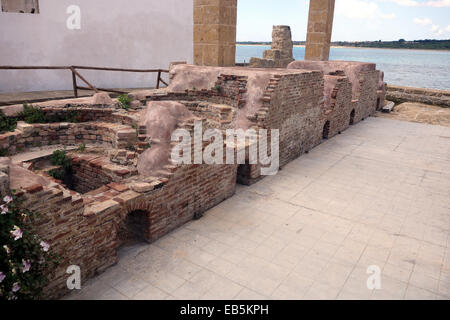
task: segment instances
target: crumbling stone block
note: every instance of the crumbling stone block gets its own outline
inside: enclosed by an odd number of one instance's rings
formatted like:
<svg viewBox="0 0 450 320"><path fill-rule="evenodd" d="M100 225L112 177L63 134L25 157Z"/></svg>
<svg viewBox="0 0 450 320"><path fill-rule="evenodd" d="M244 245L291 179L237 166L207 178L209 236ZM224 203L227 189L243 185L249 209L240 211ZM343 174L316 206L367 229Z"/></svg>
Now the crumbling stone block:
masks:
<svg viewBox="0 0 450 320"><path fill-rule="evenodd" d="M96 105L105 106L109 106L113 104L114 103L110 96L105 92L100 92L93 95L93 104Z"/></svg>
<svg viewBox="0 0 450 320"><path fill-rule="evenodd" d="M288 26L273 26L272 41L271 50L265 50L263 54L263 58L251 58L249 65L250 67L265 68L285 68L290 62L294 61L293 56L293 45L290 27Z"/></svg>

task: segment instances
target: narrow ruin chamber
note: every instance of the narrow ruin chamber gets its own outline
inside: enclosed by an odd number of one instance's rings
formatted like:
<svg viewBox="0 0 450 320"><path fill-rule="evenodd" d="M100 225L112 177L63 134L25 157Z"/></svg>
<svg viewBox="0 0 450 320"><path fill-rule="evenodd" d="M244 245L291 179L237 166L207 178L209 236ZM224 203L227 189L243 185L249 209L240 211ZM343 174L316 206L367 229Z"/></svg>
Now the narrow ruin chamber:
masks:
<svg viewBox="0 0 450 320"><path fill-rule="evenodd" d="M350 114L350 118L349 125L353 125L354 124L355 116L355 109L353 109Z"/></svg>
<svg viewBox="0 0 450 320"><path fill-rule="evenodd" d="M126 218L119 227L118 237L119 239L119 246L121 247L130 245L141 242L148 242L149 219L148 218L149 212L142 210L135 210L128 214Z"/></svg>
<svg viewBox="0 0 450 320"><path fill-rule="evenodd" d="M323 128L323 132L322 137L325 141L326 138L327 140L329 136L330 126L330 121L327 121L324 126Z"/></svg>

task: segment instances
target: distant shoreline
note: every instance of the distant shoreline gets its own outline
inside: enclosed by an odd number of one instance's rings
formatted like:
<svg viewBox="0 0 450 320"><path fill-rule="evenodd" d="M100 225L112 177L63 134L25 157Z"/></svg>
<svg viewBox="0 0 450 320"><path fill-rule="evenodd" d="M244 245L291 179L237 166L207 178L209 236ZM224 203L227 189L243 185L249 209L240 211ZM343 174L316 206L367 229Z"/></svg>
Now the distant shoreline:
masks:
<svg viewBox="0 0 450 320"><path fill-rule="evenodd" d="M413 48L391 48L371 47L365 47L345 46L339 46L333 45L329 47L332 48L338 48L359 49L369 49L390 50L409 50L430 51L437 51L450 52L450 49L433 49ZM263 46L269 46L270 48L270 44L242 44L236 43L237 46L256 46L254 47ZM294 45L294 47L305 47L305 45Z"/></svg>

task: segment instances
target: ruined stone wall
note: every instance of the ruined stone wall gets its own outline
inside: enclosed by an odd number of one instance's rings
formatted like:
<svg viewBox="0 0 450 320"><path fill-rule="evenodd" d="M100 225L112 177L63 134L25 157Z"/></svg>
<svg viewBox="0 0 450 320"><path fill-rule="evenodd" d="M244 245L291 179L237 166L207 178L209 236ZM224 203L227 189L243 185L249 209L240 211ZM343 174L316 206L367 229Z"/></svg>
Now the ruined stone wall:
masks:
<svg viewBox="0 0 450 320"><path fill-rule="evenodd" d="M375 64L371 63L367 63L344 61L295 61L288 66L288 69L295 69L318 70L322 71L328 80L325 84L324 97L326 104L330 105L332 89L334 85L328 76L332 75L343 76L347 77L352 87L352 93L350 99L345 103L355 109L355 123L375 113L379 96L380 77L380 71L376 70Z"/></svg>
<svg viewBox="0 0 450 320"><path fill-rule="evenodd" d="M290 62L294 61L293 56L293 45L291 31L289 26L273 26L272 39L271 49L263 51L263 58L251 58L249 65L250 67L261 68L285 68Z"/></svg>
<svg viewBox="0 0 450 320"><path fill-rule="evenodd" d="M156 193L143 198L141 203L151 203L152 207L149 216L149 222L150 228L148 238L152 242L185 223L193 219L195 215L201 214L231 196L235 193L237 165L188 165L175 172L168 183L160 190Z"/></svg>
<svg viewBox="0 0 450 320"><path fill-rule="evenodd" d="M450 90L440 90L420 88L409 87L401 86L388 85L387 88L386 98L396 103L411 102L415 102L433 105L445 107L450 107Z"/></svg>
<svg viewBox="0 0 450 320"><path fill-rule="evenodd" d="M293 59L293 47L292 36L291 31L289 26L278 26L273 26L271 50L279 50L281 59Z"/></svg>
<svg viewBox="0 0 450 320"><path fill-rule="evenodd" d="M120 170L116 170L113 166L105 164L100 157L78 157L76 156L72 158L72 169L71 176L73 180L74 190L75 191L82 194L87 193L115 181L121 181L123 178L132 174L130 171L126 173Z"/></svg>
<svg viewBox="0 0 450 320"><path fill-rule="evenodd" d="M0 134L0 149L6 149L9 155L13 155L32 147L61 144L66 145L93 144L105 144L120 148L125 148L128 144L137 144L136 130L124 125L115 123L99 122L73 123L28 124L24 122L19 122L15 131Z"/></svg>
<svg viewBox="0 0 450 320"><path fill-rule="evenodd" d="M356 113L356 122L366 118L376 113L377 105L378 95L377 91L378 87L379 71L375 70L373 71L364 71L360 73L360 88L361 88L358 99Z"/></svg>
<svg viewBox="0 0 450 320"><path fill-rule="evenodd" d="M328 139L342 132L350 126L350 120L352 109L351 99L352 97L352 86L347 77L337 76L324 76L325 81L330 89L324 93L326 94L325 100L329 99L329 103L324 106L320 120L319 130L320 129L320 134L323 134L323 129L327 121L329 121L329 126Z"/></svg>
<svg viewBox="0 0 450 320"><path fill-rule="evenodd" d="M78 99L57 100L33 104L34 108L39 108L45 115L49 119L55 119L61 122L67 122L66 118L70 118L78 122L88 122L92 121L111 122L128 125L133 125L137 123L137 112L133 110L129 110L125 113L116 106L115 104L102 106L84 102L75 103L76 100L90 99L92 101L93 98L82 98ZM23 110L23 105L12 105L8 106L1 106L0 109L7 117L17 117Z"/></svg>
<svg viewBox="0 0 450 320"><path fill-rule="evenodd" d="M280 166L283 166L318 144L321 140L317 133L318 131L318 120L320 116L322 103L323 83L323 78L321 72L310 71L299 74L285 75L276 76L272 78L264 96L264 103L261 112L257 113L256 121L258 126L262 128L275 129L280 129Z"/></svg>
<svg viewBox="0 0 450 320"><path fill-rule="evenodd" d="M62 256L62 262L46 291L50 297L58 297L67 293L65 269L70 265L80 265L84 281L117 262L117 249L120 244L119 231L125 229L128 215L141 211L144 238L148 241L155 240L233 195L236 181L251 183L261 178L259 165L174 165L170 159L153 175L141 174L135 165L111 163L120 160L117 155L128 156L127 151L117 150L112 157L70 153L79 174L82 195L66 189L48 177L39 176L24 168L14 168L13 175L9 169L10 182L23 198L27 207L39 215L35 223L37 232ZM323 71L301 70L230 68L180 67L181 71L175 78L174 86L165 90L139 93L140 102L164 100L174 100L172 104L148 104L154 109L158 106L164 113L170 105L178 105L183 116L174 126L192 130L194 120L200 118L209 127L221 128L260 128L280 130L280 167L322 142L324 124L330 121L328 138L346 129L350 124L350 113L355 109L354 123L375 111L379 73L374 70L364 70L354 75L358 80L358 99L353 99L354 85L349 76L335 70L324 76ZM41 141L57 141L63 144L79 143L83 141L106 141L104 137L110 137L107 145L119 148L131 141L145 144L150 135L146 123L140 123L135 129L122 123L136 119L136 113L131 116L112 114L117 123L101 122L39 124L35 125L20 124L16 132L0 136L0 146L5 144L9 149L34 145L37 137ZM7 188L2 178L6 172L0 166L0 188ZM152 124L167 127L156 119ZM150 109L144 109L137 117L141 117ZM168 152L175 146L173 142L168 144ZM106 130L99 139L98 130ZM96 180L88 186L90 180ZM176 78L181 76L185 81Z"/></svg>
<svg viewBox="0 0 450 320"><path fill-rule="evenodd" d="M200 118L204 119L205 122L208 128L216 128L218 129L229 128L231 123L233 120L236 113L234 108L228 105L222 104L217 104L209 102L199 101L179 101L183 104L195 115Z"/></svg>
<svg viewBox="0 0 450 320"><path fill-rule="evenodd" d="M67 276L65 272L68 266L73 265L80 266L83 280L93 276L102 270L116 263L117 259L115 251L115 240L114 226L118 220L118 206L113 210L95 216L87 217L83 215L84 208L83 199L73 196L57 187L44 187L40 185L32 185L17 193L23 201L23 205L33 212L37 213L33 221L36 232L42 238L50 243L52 252L58 253L61 262L55 273L51 276L49 285L44 292L46 296L55 298L69 292L66 285Z"/></svg>
<svg viewBox="0 0 450 320"><path fill-rule="evenodd" d="M235 191L237 165L187 165L176 169L170 178L152 184L136 183L136 187L131 183L106 185L83 196L63 188L54 183L47 185L35 184L20 189L17 195L24 201L23 205L37 214L33 224L38 235L50 243L52 250L60 256L61 262L54 275L52 275L49 287L45 290L47 298L57 298L68 293L66 282L68 276L65 272L69 265L80 265L83 282L117 263L117 249L119 245L118 231L128 214L136 210L144 210L147 214L149 228L146 232L147 241L155 240L233 195ZM92 195L98 198L96 202L88 201ZM133 190L126 185L132 185Z"/></svg>

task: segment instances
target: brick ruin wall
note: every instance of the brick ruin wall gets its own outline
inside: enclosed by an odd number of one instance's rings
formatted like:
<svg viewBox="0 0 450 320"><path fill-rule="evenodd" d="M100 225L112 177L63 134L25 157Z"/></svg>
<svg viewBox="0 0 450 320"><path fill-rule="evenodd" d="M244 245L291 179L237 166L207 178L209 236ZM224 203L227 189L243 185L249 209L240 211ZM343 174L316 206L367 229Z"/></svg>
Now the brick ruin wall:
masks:
<svg viewBox="0 0 450 320"><path fill-rule="evenodd" d="M356 123L374 114L377 110L379 101L378 100L378 80L380 75L380 71L376 70L371 71L367 71L361 72L359 78L361 88L358 97L356 113Z"/></svg>
<svg viewBox="0 0 450 320"><path fill-rule="evenodd" d="M134 212L143 212L144 216L136 221L144 225L143 236L148 241L153 241L235 194L236 181L250 184L262 178L259 165L166 165L167 175L156 177L144 177L133 171L133 167L109 163L109 158L75 154L71 154L79 179L78 192L69 190L50 177L17 188L27 207L39 214L34 224L39 235L50 243L53 249L63 258L60 266L52 277L51 285L46 290L48 297L59 297L67 293L65 269L72 263L81 267L83 281L96 275L117 262L117 249L121 243L121 230L127 229L127 218ZM322 72L309 70L275 71L271 73L258 98L259 107L256 111L246 114L252 128L280 129L280 166L284 165L320 143L326 121L330 121L329 138L350 126L351 111L355 109L354 123L375 112L377 95L377 72L372 71L360 74L361 92L358 99L352 99L352 85L347 77L336 75L324 76ZM65 145L84 142L95 145L103 143L114 148L121 148L130 141L136 143L142 128L133 129L129 126L137 123L139 112L118 112L105 109L96 117L103 122L94 122L92 118L84 118L87 122L63 124L21 124L15 132L0 135L0 146L6 146L13 154L38 144L51 144L53 140ZM229 69L219 71L219 76L204 89L191 88L182 92L166 90L136 93L130 96L139 97L141 103L169 100L182 101L187 108L211 127L223 129L233 128L238 114L243 112L248 99L249 79L242 70ZM18 172L18 165L0 165L0 188L8 189L8 175L11 170ZM328 101L324 96L325 83L333 83ZM89 187L87 182L94 179L98 181Z"/></svg>
<svg viewBox="0 0 450 320"><path fill-rule="evenodd" d="M306 72L298 74L286 75L272 78L265 94L263 108L265 112L258 113L256 119L258 127L269 129L280 129L280 166L283 166L320 143L321 139L318 133L320 124L317 120L320 116L322 104L323 84L323 75L319 72Z"/></svg>
<svg viewBox="0 0 450 320"><path fill-rule="evenodd" d="M28 124L24 122L18 122L17 128L12 132L7 132L0 135L0 149L6 150L10 156L24 151L30 148L58 144L69 145L90 144L109 145L115 148L123 148L130 144L137 144L135 129L131 128L130 124L137 122L133 117L120 114L114 114L112 110L85 108L42 108L45 114L62 117L70 111L78 112L79 116L76 123L65 122Z"/></svg>
<svg viewBox="0 0 450 320"><path fill-rule="evenodd" d="M69 265L78 265L81 269L83 282L118 262L117 249L121 240L118 236L119 229L123 228L128 214L138 210L143 212L147 215L149 230L143 230L146 240L153 241L157 239L233 195L235 190L237 165L187 165L174 172L173 176L168 180L156 181L151 188L147 186L144 191L136 192L124 185L105 186L100 190L102 201L97 201L93 207L89 205L84 197L54 184L45 186L37 184L22 189L17 195L24 201L23 205L37 214L33 224L39 236L50 243L53 251L63 258L56 272L51 277L50 285L45 290L47 298L57 298L69 292L66 286L67 275L65 271Z"/></svg>
<svg viewBox="0 0 450 320"><path fill-rule="evenodd" d="M355 108L356 103L352 103L352 86L348 79L349 78L338 76L325 76L324 78L326 82L332 82L333 84L329 93L329 104L326 104L321 115L321 120L319 124L319 133L323 137L323 128L329 120L329 126L328 139L340 133L349 127L352 116L352 112ZM353 116L355 124L357 122L356 117ZM355 114L356 116L356 109Z"/></svg>

